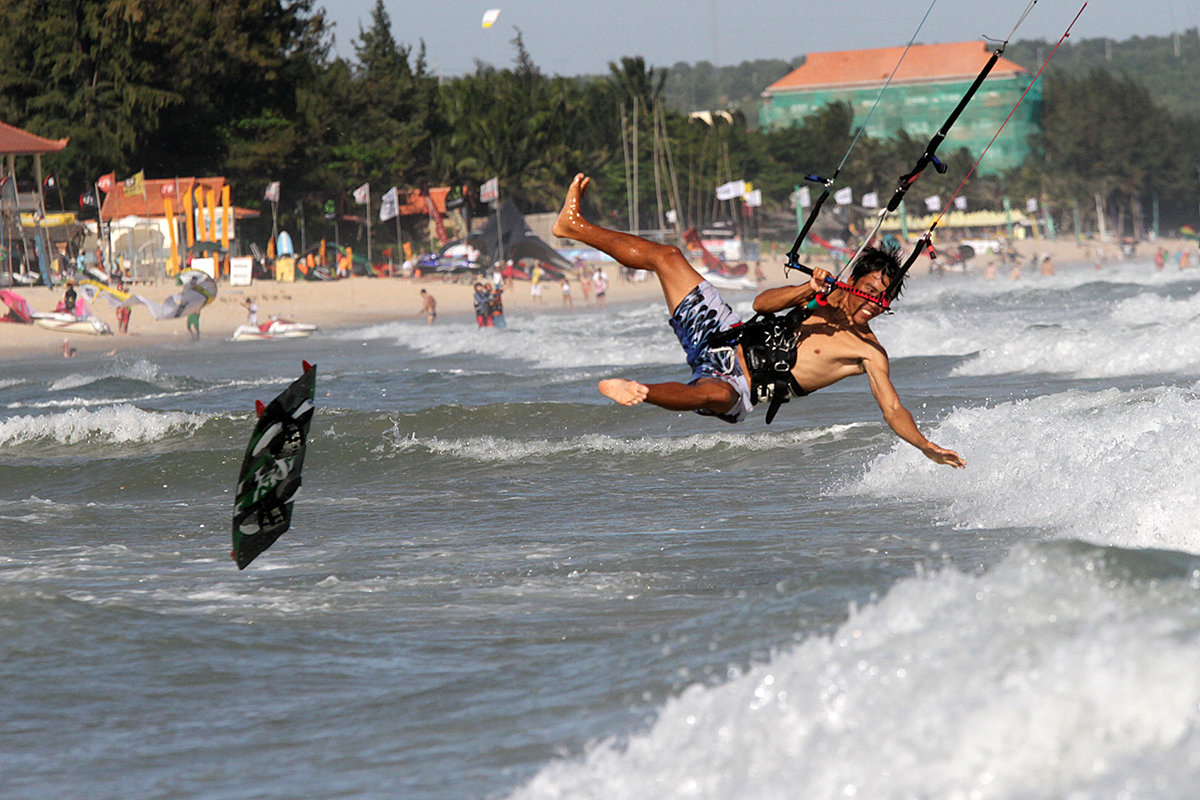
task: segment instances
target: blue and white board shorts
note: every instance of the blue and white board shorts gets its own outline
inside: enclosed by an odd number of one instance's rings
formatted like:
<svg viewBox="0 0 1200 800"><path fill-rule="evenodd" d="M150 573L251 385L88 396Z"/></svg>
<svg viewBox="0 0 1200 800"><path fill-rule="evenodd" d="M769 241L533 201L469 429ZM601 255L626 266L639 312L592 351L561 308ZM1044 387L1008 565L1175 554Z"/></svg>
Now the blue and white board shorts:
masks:
<svg viewBox="0 0 1200 800"><path fill-rule="evenodd" d="M687 355L687 363L692 369L692 378L688 384L694 384L702 378L715 378L725 382L734 388L738 396L734 406L723 415L704 410L697 410L698 414L717 417L731 423L740 422L753 408L748 380L737 358L736 345L725 347L709 347L707 343L710 336L740 324L740 319L708 281L702 281L677 306L669 321Z"/></svg>

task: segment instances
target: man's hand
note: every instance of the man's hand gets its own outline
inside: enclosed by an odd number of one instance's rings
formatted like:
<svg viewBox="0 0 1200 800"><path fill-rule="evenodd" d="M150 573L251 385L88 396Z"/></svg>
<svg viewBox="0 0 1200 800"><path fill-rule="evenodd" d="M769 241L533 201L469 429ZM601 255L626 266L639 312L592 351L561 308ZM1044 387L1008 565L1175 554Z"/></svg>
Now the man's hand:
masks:
<svg viewBox="0 0 1200 800"><path fill-rule="evenodd" d="M810 289L816 294L820 294L829 291L830 287L827 280L833 276L823 268L814 268L808 284Z"/></svg>
<svg viewBox="0 0 1200 800"><path fill-rule="evenodd" d="M930 442L927 447L922 448L922 452L931 460L937 463L951 466L957 468L965 468L966 464L965 460L954 451L944 448Z"/></svg>

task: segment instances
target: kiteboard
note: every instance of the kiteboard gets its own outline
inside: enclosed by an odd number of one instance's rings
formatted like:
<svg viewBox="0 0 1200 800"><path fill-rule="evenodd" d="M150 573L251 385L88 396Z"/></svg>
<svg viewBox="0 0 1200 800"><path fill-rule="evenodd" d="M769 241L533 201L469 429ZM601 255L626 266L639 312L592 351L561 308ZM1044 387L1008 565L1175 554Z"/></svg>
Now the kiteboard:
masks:
<svg viewBox="0 0 1200 800"><path fill-rule="evenodd" d="M303 374L266 406L256 400L258 419L249 441L238 478L232 524L233 558L242 570L290 528L295 493L301 485L301 473L314 407L316 366L303 361Z"/></svg>

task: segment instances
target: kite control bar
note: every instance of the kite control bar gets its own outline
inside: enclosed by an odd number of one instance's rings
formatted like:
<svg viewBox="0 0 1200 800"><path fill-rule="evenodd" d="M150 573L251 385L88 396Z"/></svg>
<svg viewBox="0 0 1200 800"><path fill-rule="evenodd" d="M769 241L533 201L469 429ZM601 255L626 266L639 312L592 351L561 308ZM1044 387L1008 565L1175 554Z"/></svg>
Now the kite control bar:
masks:
<svg viewBox="0 0 1200 800"><path fill-rule="evenodd" d="M858 289L831 276L826 276L825 281L827 288L826 294L838 288L852 295L874 302L886 310L890 307L890 300L885 296L875 295ZM789 258L785 265L785 269L795 269L811 276L815 273L813 269L798 262L793 258Z"/></svg>

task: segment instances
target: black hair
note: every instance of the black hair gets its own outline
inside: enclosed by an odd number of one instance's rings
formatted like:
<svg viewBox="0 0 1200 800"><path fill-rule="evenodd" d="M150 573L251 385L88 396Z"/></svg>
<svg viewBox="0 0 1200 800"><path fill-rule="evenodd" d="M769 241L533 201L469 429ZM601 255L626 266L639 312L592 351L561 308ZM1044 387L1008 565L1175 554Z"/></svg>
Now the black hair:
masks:
<svg viewBox="0 0 1200 800"><path fill-rule="evenodd" d="M885 293L888 300L894 300L901 294L905 277L898 248L886 245L880 246L870 245L865 247L852 266L851 283L874 272L879 272L888 284Z"/></svg>

